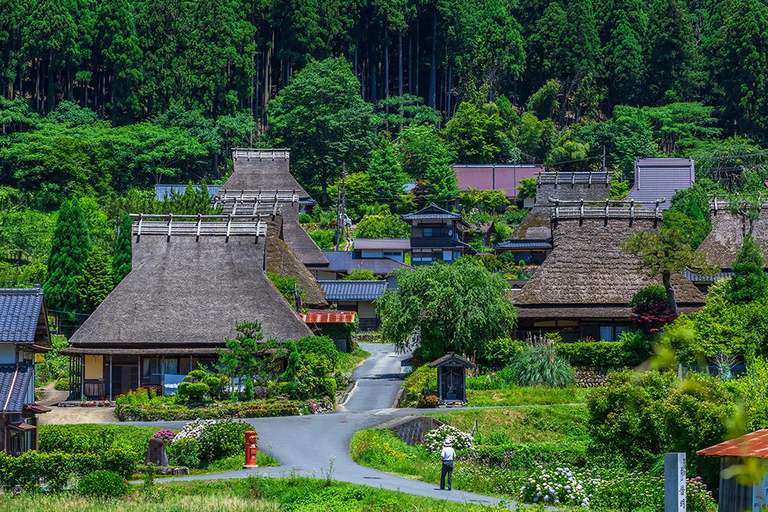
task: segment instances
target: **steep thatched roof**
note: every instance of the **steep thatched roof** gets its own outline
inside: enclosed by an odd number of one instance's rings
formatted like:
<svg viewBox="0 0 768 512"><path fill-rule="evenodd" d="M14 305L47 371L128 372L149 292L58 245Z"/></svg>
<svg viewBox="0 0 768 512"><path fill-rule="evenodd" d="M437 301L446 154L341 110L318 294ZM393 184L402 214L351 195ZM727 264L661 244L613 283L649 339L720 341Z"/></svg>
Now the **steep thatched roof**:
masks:
<svg viewBox="0 0 768 512"><path fill-rule="evenodd" d="M305 266L328 266L328 261L322 252L298 221L300 206L299 202L310 197L289 172L289 149L254 150L234 149L233 154L234 172L213 200L222 205L224 213L231 213L235 207L237 212L257 210L264 211L278 205L282 208L283 222L283 233L282 238Z"/></svg>
<svg viewBox="0 0 768 512"><path fill-rule="evenodd" d="M730 203L718 199L717 203L711 201L710 210L712 228L710 233L701 244L698 249L707 255L707 262L723 269L730 269L743 242L744 237L748 234L752 235L756 242L760 245L762 255L768 262L768 203L761 208L759 219L751 220L745 215L736 211Z"/></svg>
<svg viewBox="0 0 768 512"><path fill-rule="evenodd" d="M234 149L232 153L234 168L234 172L220 190L219 195L225 192L270 190L275 191L297 191L301 199L311 197L290 173L290 149Z"/></svg>
<svg viewBox="0 0 768 512"><path fill-rule="evenodd" d="M610 175L606 173L588 173L568 172L564 173L545 173L537 176L537 192L534 206L530 212L515 230L510 238L516 240L524 240L528 239L547 240L551 238L550 220L552 205L549 199L597 201L608 199L610 195Z"/></svg>
<svg viewBox="0 0 768 512"><path fill-rule="evenodd" d="M560 208L557 218L552 221L553 251L514 299L520 318L629 317L630 311L628 305L633 295L642 288L652 284L660 284L660 279L649 280L639 267L637 258L624 252L621 246L636 232L657 230L661 222L660 214L651 209L636 209L609 207L607 217L605 208L587 208L582 215L579 208ZM672 277L677 300L683 310L704 304L703 294L680 273Z"/></svg>
<svg viewBox="0 0 768 512"><path fill-rule="evenodd" d="M162 229L163 222L144 221L141 236L134 236L133 253L133 269L74 334L70 340L75 348L120 347L128 349L143 346L178 348L222 346L227 339L235 336L237 325L242 322L260 321L266 339L274 337L282 341L312 335L299 316L269 281L263 270L264 254L267 241L264 235L266 230L236 226L249 224L239 219L232 223L231 236L225 236L224 226L216 226L216 221L209 221L199 236L176 220L169 237ZM138 221L134 226L134 234L138 234Z"/></svg>
<svg viewBox="0 0 768 512"><path fill-rule="evenodd" d="M322 308L328 306L324 293L311 273L285 241L280 238L283 227L282 217L278 216L273 220L268 222L268 240L267 271L283 275L297 278L299 287L307 293L303 301L306 306L313 308Z"/></svg>

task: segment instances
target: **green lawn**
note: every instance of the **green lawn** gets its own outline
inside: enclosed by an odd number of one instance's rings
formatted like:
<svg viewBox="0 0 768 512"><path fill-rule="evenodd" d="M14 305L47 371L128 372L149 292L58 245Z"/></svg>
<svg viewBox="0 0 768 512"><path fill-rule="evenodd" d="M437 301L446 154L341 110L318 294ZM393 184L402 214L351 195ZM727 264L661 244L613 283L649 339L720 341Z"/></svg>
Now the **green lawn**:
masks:
<svg viewBox="0 0 768 512"><path fill-rule="evenodd" d="M358 365L370 356L370 353L360 348L356 348L352 352L348 353L341 352L339 356L338 367L338 371L344 374L351 374Z"/></svg>
<svg viewBox="0 0 768 512"><path fill-rule="evenodd" d="M403 510L449 512L478 512L487 508L469 504L453 503L396 492L344 483L313 479L297 478L251 478L239 480L156 483L153 490L145 491L142 486L131 486L128 495L122 499L107 501L81 497L73 493L63 493L56 495L25 494L17 497L7 494L0 494L0 510L24 510L28 512L71 511L96 512L136 512L140 511L167 512L193 511L197 512L232 511L242 512L283 511L394 512Z"/></svg>
<svg viewBox="0 0 768 512"><path fill-rule="evenodd" d="M510 387L502 390L467 390L468 406L501 406L534 405L565 404L586 403L589 389L572 387L564 388L532 387Z"/></svg>

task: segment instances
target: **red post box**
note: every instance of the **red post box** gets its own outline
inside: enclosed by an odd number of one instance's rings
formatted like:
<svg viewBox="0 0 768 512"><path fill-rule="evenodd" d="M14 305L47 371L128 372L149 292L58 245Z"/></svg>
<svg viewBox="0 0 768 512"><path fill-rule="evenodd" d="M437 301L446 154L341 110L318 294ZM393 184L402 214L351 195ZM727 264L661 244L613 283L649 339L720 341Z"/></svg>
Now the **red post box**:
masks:
<svg viewBox="0 0 768 512"><path fill-rule="evenodd" d="M244 469L251 468L256 468L257 440L257 433L254 431L245 431L245 462Z"/></svg>

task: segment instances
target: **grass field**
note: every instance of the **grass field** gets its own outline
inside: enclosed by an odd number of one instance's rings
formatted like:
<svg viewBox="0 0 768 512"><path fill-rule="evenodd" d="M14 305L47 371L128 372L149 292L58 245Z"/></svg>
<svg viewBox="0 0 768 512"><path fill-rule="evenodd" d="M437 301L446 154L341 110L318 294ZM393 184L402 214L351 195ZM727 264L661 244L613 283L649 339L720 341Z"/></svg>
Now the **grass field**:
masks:
<svg viewBox="0 0 768 512"><path fill-rule="evenodd" d="M197 512L221 511L234 512L290 511L379 512L394 512L402 510L448 512L478 512L487 508L469 504L453 503L396 492L331 481L301 478L275 479L250 477L242 480L158 483L149 491L140 486L131 486L128 495L121 499L107 501L79 496L73 493L63 493L55 496L26 494L17 497L7 494L0 495L0 510L24 510L28 512L72 511L95 512L137 512L141 511L166 512L192 511Z"/></svg>
<svg viewBox="0 0 768 512"><path fill-rule="evenodd" d="M530 405L573 404L581 404L586 403L589 389L572 387L564 388L530 387L516 387L494 390L467 390L468 406L507 406Z"/></svg>

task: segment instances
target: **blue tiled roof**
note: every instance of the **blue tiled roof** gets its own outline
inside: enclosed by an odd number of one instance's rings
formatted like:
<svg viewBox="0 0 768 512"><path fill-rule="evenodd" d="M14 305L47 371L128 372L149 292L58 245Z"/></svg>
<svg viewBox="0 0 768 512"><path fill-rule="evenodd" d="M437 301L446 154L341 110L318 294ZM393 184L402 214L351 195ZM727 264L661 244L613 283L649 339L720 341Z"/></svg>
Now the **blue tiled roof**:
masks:
<svg viewBox="0 0 768 512"><path fill-rule="evenodd" d="M180 194L184 194L187 186L186 184L155 184L156 197L158 201L165 201L169 199L173 193ZM212 198L222 187L222 185L207 185L208 195ZM199 191L200 189L200 185L194 185L194 190Z"/></svg>
<svg viewBox="0 0 768 512"><path fill-rule="evenodd" d="M21 412L26 401L28 391L34 377L33 366L30 364L23 363L18 365L18 374L16 364L8 364L0 365L0 412L10 412L17 413Z"/></svg>
<svg viewBox="0 0 768 512"><path fill-rule="evenodd" d="M0 289L0 342L24 342L31 343L35 342L37 326L43 304L43 292L41 288L31 289Z"/></svg>
<svg viewBox="0 0 768 512"><path fill-rule="evenodd" d="M350 280L342 281L320 280L318 282L324 292L328 301L372 301L379 298L388 285L387 281L382 280L376 281L366 281Z"/></svg>
<svg viewBox="0 0 768 512"><path fill-rule="evenodd" d="M686 269L687 270L683 270L683 275L690 280L694 282L698 282L703 283L708 282L712 283L720 279L728 278L733 277L734 273L732 272L720 272L710 276L699 274L697 274Z"/></svg>
<svg viewBox="0 0 768 512"><path fill-rule="evenodd" d="M503 249L552 249L552 244L546 241L540 240L508 240L498 244L496 248Z"/></svg>

